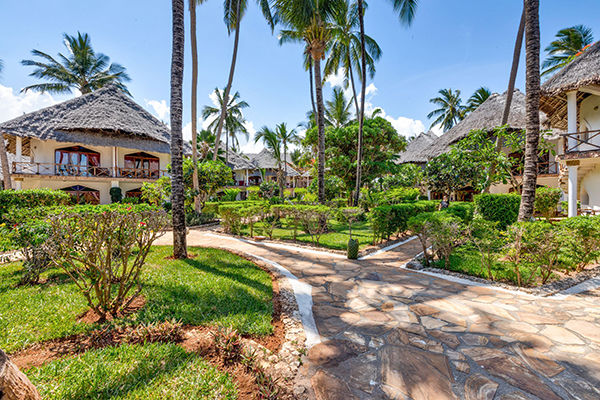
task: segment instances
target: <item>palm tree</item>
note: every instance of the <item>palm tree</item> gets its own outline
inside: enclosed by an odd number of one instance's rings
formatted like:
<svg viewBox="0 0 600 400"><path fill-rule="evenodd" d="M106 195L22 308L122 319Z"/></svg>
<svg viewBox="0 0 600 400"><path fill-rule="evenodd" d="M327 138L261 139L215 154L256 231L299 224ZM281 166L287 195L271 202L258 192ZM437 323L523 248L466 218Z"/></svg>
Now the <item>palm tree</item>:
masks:
<svg viewBox="0 0 600 400"><path fill-rule="evenodd" d="M467 101L466 112L470 113L476 109L491 96L491 91L486 87L482 86L475 91Z"/></svg>
<svg viewBox="0 0 600 400"><path fill-rule="evenodd" d="M225 104L227 105L233 81L239 44L240 24L247 7L247 0L224 0L224 19L230 35L232 30L235 31L233 53L230 68L228 80L223 98L227 99L223 104L216 130L216 140L215 142L216 150L213 155L215 161L217 158L223 126L226 116L227 110ZM272 15L271 11L270 0L257 0L257 3L270 26L272 31L274 28L275 20Z"/></svg>
<svg viewBox="0 0 600 400"><path fill-rule="evenodd" d="M335 128L345 127L351 121L352 117L350 110L352 103L347 101L346 101L343 90L338 87L334 87L331 100L326 101L325 118L325 123Z"/></svg>
<svg viewBox="0 0 600 400"><path fill-rule="evenodd" d="M281 123L276 126L276 133L278 137L282 144L283 149L283 153L284 175L287 180L287 159L288 145L296 143L300 140L295 129L288 130L286 123Z"/></svg>
<svg viewBox="0 0 600 400"><path fill-rule="evenodd" d="M444 131L446 131L450 129L458 122L464 118L465 107L462 103L460 90L442 89L438 92L440 96L430 99L430 103L440 106L427 115L429 119L436 117L430 127L440 124Z"/></svg>
<svg viewBox="0 0 600 400"><path fill-rule="evenodd" d="M556 35L556 39L549 44L545 49L548 54L542 65L543 70L542 75L549 75L564 67L572 61L588 46L594 42L593 34L591 28L581 25L561 29Z"/></svg>
<svg viewBox="0 0 600 400"><path fill-rule="evenodd" d="M95 53L91 45L91 40L88 34L78 32L77 37L64 34L64 44L68 51L65 55L58 53L58 60L48 54L38 50L32 50L32 55L41 58L41 61L29 60L24 60L20 63L26 66L32 66L36 69L29 75L50 82L31 85L23 88L22 93L30 90L41 92L58 93L71 93L74 88L81 93L86 94L110 84L115 84L124 92L129 93L124 83L130 80L124 67L115 63L110 64L110 58L102 53Z"/></svg>
<svg viewBox="0 0 600 400"><path fill-rule="evenodd" d="M363 133L366 91L366 79L361 79L361 93L360 112L358 116L359 124L357 159L357 166L356 181L354 197L354 205L358 206L359 202L362 174ZM394 11L398 14L401 24L405 26L410 26L415 16L418 0L390 0L393 5ZM367 51L364 18L365 4L364 0L357 0L357 10L359 18L361 51L361 70L366 72L367 66Z"/></svg>
<svg viewBox="0 0 600 400"><path fill-rule="evenodd" d="M184 15L185 11L184 0L172 0L173 35L171 71L170 116L171 136L171 171L172 193L172 215L173 237L173 254L176 259L187 258L186 233L184 201L183 160L182 115L183 106L182 101L183 72L184 68L184 46L185 38Z"/></svg>
<svg viewBox="0 0 600 400"><path fill-rule="evenodd" d="M248 140L248 132L245 126L246 121L243 116L242 109L249 107L248 103L240 99L240 95L237 91L233 96L230 97L226 108L226 119L224 124L226 132L226 145L225 149L226 159L226 163L228 163L229 145L229 138L232 138L235 147L239 147L239 142L236 133L243 133ZM214 92L217 98L218 107L210 106L205 106L202 111L202 117L206 120L213 117L213 120L207 128L215 133L215 140L218 135L216 134L220 118L221 112L224 107L224 97L222 92L217 87ZM219 147L215 145L217 149Z"/></svg>
<svg viewBox="0 0 600 400"><path fill-rule="evenodd" d="M311 55L314 73L317 113L318 137L318 197L320 203L325 204L324 182L325 160L324 119L324 107L321 71L321 61L324 57L330 38L330 23L337 11L343 6L344 0L274 0L273 4L276 12L275 18L283 24L288 29L281 32L281 37L286 37L290 40L305 41L306 51Z"/></svg>
<svg viewBox="0 0 600 400"><path fill-rule="evenodd" d="M283 178L282 161L281 152L282 142L277 132L272 130L265 126L255 134L255 143L262 141L266 148L273 156L276 159L278 166L277 178L279 187L280 194L283 198L284 192L284 185Z"/></svg>
<svg viewBox="0 0 600 400"><path fill-rule="evenodd" d="M526 114L526 128L525 159L522 186L522 193L518 221L524 221L528 220L533 216L537 176L538 148L540 128L539 112L540 96L540 39L539 16L539 0L525 0L526 14Z"/></svg>

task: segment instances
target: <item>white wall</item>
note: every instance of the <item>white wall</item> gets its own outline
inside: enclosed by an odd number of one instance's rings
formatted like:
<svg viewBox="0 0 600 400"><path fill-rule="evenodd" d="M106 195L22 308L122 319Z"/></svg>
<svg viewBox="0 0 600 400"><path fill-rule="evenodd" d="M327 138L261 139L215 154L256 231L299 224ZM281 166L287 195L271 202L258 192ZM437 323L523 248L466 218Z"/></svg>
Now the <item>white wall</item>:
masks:
<svg viewBox="0 0 600 400"><path fill-rule="evenodd" d="M580 193L582 201L582 204L593 206L600 206L600 166L595 169L589 172L584 178L581 183ZM585 203L586 197L589 199L587 203Z"/></svg>
<svg viewBox="0 0 600 400"><path fill-rule="evenodd" d="M581 131L600 130L600 96L591 95L582 101L580 105L580 125L579 130ZM579 145L579 151L596 150L598 148L586 145ZM590 140L590 142L600 146L600 135Z"/></svg>
<svg viewBox="0 0 600 400"><path fill-rule="evenodd" d="M46 188L54 190L58 190L76 185L80 185L100 191L100 200L101 204L107 204L111 203L109 191L111 186L110 182L101 182L79 181L67 181L43 179L25 178L22 183L22 190L31 189L37 189Z"/></svg>

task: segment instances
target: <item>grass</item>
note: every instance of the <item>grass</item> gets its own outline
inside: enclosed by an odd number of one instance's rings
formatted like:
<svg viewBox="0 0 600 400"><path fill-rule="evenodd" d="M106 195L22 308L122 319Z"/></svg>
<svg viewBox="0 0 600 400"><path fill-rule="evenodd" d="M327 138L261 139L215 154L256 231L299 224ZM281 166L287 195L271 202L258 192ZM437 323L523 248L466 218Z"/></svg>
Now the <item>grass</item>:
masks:
<svg viewBox="0 0 600 400"><path fill-rule="evenodd" d="M90 351L76 357L51 362L41 367L31 369L26 373L44 399L125 399L132 400L161 399L214 399L233 400L237 398L237 389L231 377L227 374L217 370L195 354L186 352L182 347L172 344L148 344L146 345L125 345Z"/></svg>
<svg viewBox="0 0 600 400"><path fill-rule="evenodd" d="M146 306L133 316L138 322L155 322L176 319L184 324L199 325L225 324L245 334L266 335L272 332L271 320L272 314L272 286L269 274L248 261L225 251L209 249L189 249L198 257L188 260L169 260L165 258L172 253L171 247L154 247L148 258L146 270L143 275L143 293L147 300ZM32 286L15 286L21 277L20 262L0 266L0 347L9 353L19 350L34 343L89 331L94 327L77 321L78 317L87 310L87 304L77 289L60 270L47 271L42 277L51 279L50 283Z"/></svg>
<svg viewBox="0 0 600 400"><path fill-rule="evenodd" d="M323 234L320 238L318 245L328 248L338 250L346 250L349 237L349 231L347 223L342 223L332 219L328 221L330 232ZM359 246L361 249L371 244L373 240L373 233L371 227L368 222L357 222L352 224L352 233L353 239L359 240ZM284 219L282 226L274 229L273 235L273 239L293 240L293 228L286 223L286 219ZM298 229L296 240L302 242L313 244L311 236ZM254 235L263 234L261 228L261 223L257 223L254 227ZM250 230L247 226L242 229L242 235L249 236Z"/></svg>

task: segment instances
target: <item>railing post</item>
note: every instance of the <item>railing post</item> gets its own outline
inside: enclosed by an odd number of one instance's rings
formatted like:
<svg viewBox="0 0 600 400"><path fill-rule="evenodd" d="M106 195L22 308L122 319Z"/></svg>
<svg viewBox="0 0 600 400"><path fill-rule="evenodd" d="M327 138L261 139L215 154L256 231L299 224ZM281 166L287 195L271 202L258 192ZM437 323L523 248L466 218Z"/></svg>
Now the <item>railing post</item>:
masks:
<svg viewBox="0 0 600 400"><path fill-rule="evenodd" d="M568 91L567 94L567 106L568 128L568 133L570 134L568 137L568 147L569 151L578 151L578 142L574 136L577 131L577 91Z"/></svg>

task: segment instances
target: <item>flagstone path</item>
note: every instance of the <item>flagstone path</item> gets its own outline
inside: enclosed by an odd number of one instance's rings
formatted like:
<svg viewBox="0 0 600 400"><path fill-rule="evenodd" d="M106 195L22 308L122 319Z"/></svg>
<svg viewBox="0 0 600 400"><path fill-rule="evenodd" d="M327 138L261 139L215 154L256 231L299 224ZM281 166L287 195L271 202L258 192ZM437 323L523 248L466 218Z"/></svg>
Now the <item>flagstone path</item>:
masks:
<svg viewBox="0 0 600 400"><path fill-rule="evenodd" d="M570 399L585 400L600 399L600 293L598 289L575 295L544 298L520 293L460 284L399 268L420 251L416 240L361 261L352 261L326 254L290 248L268 247L262 244L215 236L205 231L191 230L187 245L228 248L266 258L282 265L302 281L313 286L313 313L322 342L310 348L301 372L305 385L294 388L300 398L324 400L379 399L465 399L469 400ZM170 235L166 235L157 244L170 244Z"/></svg>

